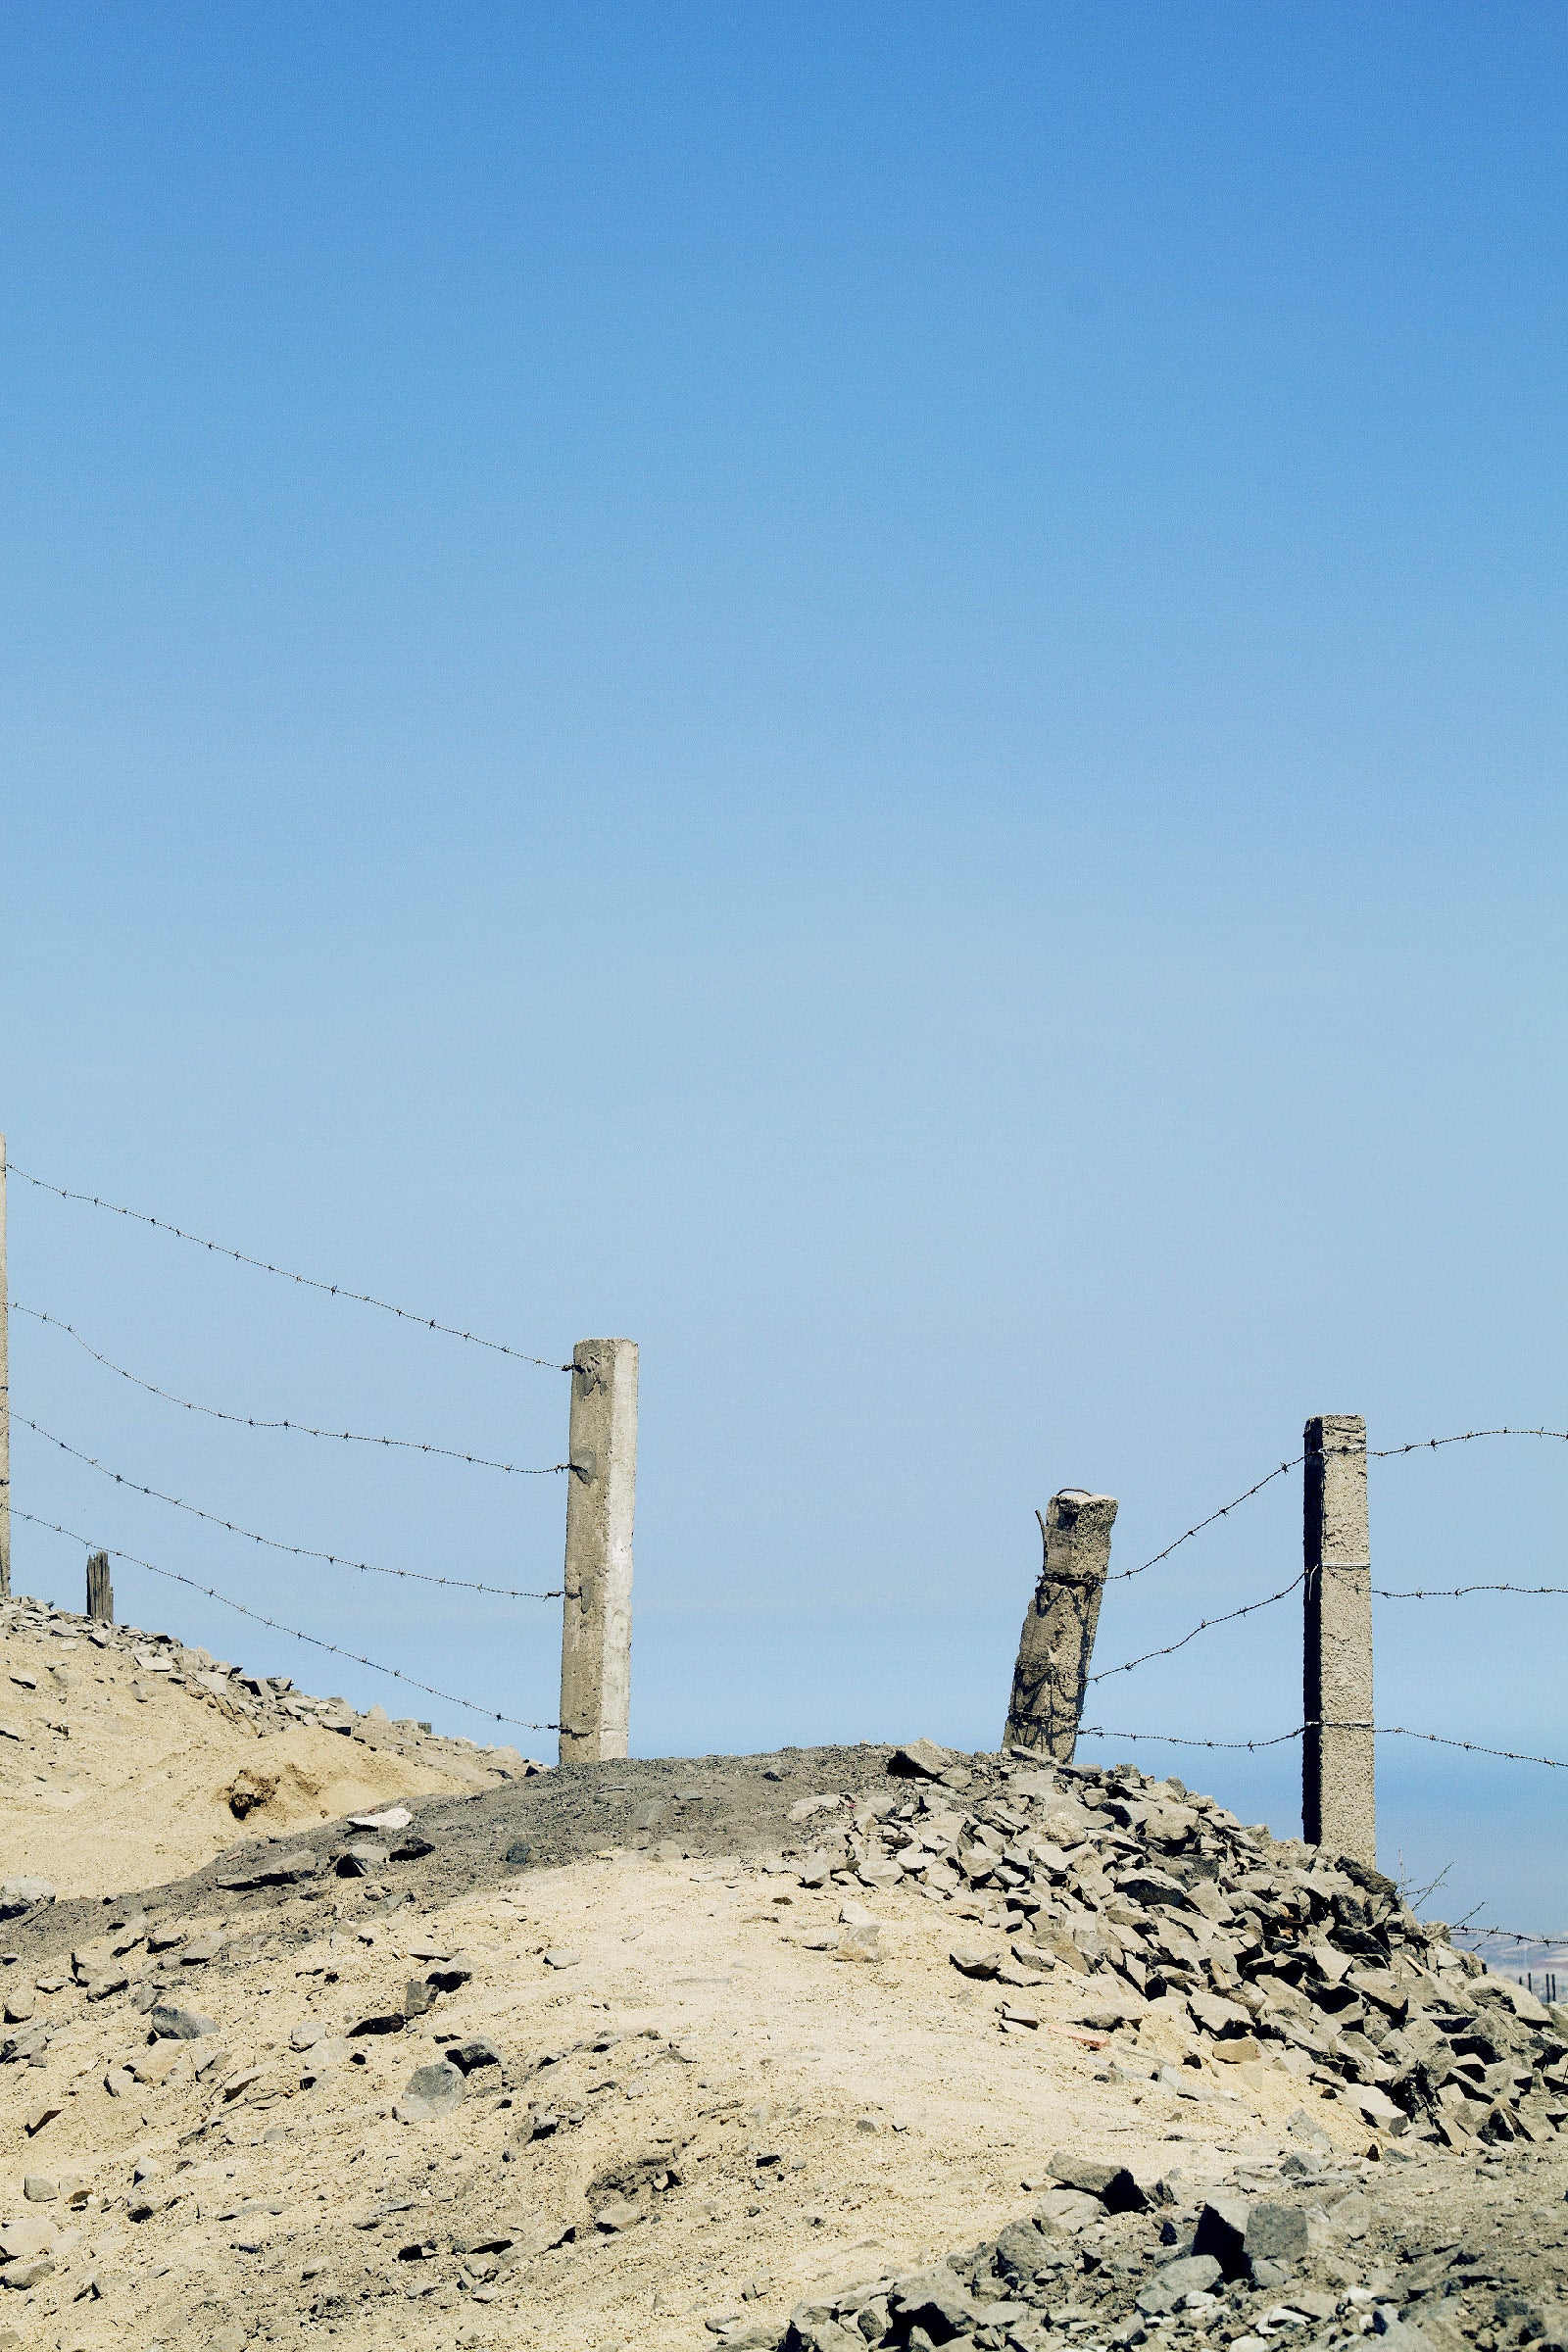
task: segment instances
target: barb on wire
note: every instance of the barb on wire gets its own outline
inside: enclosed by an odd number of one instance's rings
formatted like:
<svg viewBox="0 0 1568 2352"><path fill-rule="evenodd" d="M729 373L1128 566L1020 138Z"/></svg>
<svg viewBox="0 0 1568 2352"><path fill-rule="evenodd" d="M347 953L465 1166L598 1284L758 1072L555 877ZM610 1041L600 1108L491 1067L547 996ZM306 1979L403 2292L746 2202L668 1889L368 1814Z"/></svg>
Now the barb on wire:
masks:
<svg viewBox="0 0 1568 2352"><path fill-rule="evenodd" d="M1124 1739L1212 1749L1253 1749L1286 1743L1302 1738L1308 1731L1349 1729L1369 1731L1377 1738L1402 1737L1511 1761L1517 1761L1554 1769L1568 1770L1568 1762L1537 1755L1499 1749L1465 1740L1400 1727L1380 1727L1358 1722L1322 1722L1305 1724L1273 1739L1233 1741L1190 1739L1175 1736L1106 1730L1100 1727L1081 1727L1080 1737Z"/></svg>
<svg viewBox="0 0 1568 2352"><path fill-rule="evenodd" d="M1299 1454L1291 1460L1283 1462L1235 1498L1191 1527L1161 1550L1135 1567L1111 1572L1106 1582L1124 1580L1139 1575L1167 1558L1174 1550L1222 1518L1282 1475L1302 1463L1306 1456Z"/></svg>
<svg viewBox="0 0 1568 2352"><path fill-rule="evenodd" d="M1174 1654L1206 1631L1268 1607L1285 1598L1304 1582L1304 1571L1279 1591L1262 1599L1246 1604L1211 1620L1203 1620L1176 1641L1108 1669L1090 1675L1087 1679L1090 1684L1129 1671L1155 1658Z"/></svg>
<svg viewBox="0 0 1568 2352"><path fill-rule="evenodd" d="M12 1161L9 1173L65 1200L87 1204L143 1224L233 1261L330 1296L365 1304L420 1327L542 1368L570 1373L574 1366L527 1353L473 1333L343 1286L293 1272L230 1247L203 1239L158 1217L59 1186L24 1171Z"/></svg>
<svg viewBox="0 0 1568 2352"><path fill-rule="evenodd" d="M1411 1442L1397 1446L1370 1449L1370 1458L1391 1458L1419 1450L1432 1450L1453 1445L1496 1437L1531 1437L1568 1442L1568 1433L1541 1427L1503 1427L1474 1430L1444 1437ZM1343 1451L1361 1450L1357 1448L1337 1448Z"/></svg>
<svg viewBox="0 0 1568 2352"><path fill-rule="evenodd" d="M1568 1770L1568 1762L1537 1755L1499 1749L1465 1740L1400 1727L1376 1727L1376 1737L1402 1737L1511 1761L1518 1761L1548 1768Z"/></svg>
<svg viewBox="0 0 1568 2352"><path fill-rule="evenodd" d="M1305 1726L1272 1738L1239 1740L1219 1740L1104 1729L1101 1727L1081 1727L1079 1736L1087 1738L1126 1740L1132 1741L1149 1741L1197 1748L1251 1751L1293 1741L1302 1737Z"/></svg>
<svg viewBox="0 0 1568 2352"><path fill-rule="evenodd" d="M270 1419L230 1412L180 1397L127 1370L92 1347L79 1332L59 1318L12 1299L11 1310L63 1333L97 1363L138 1389L189 1412L260 1431L283 1431L315 1438L406 1450L446 1458L513 1475L543 1476L565 1473L572 1465L564 1462L542 1467L522 1467L429 1443L321 1428L286 1419Z"/></svg>
<svg viewBox="0 0 1568 2352"><path fill-rule="evenodd" d="M1371 1588L1375 1596L1399 1599L1419 1599L1459 1597L1480 1592L1509 1592L1527 1596L1568 1595L1568 1587L1547 1587L1528 1588L1501 1582L1495 1583L1476 1583L1453 1589L1417 1589L1405 1590Z"/></svg>
<svg viewBox="0 0 1568 2352"><path fill-rule="evenodd" d="M443 1701L509 1727L533 1731L560 1731L559 1723L537 1723L513 1718L434 1687L324 1640L284 1625L189 1577L168 1569L112 1546L102 1546L62 1526L24 1510L15 1514L18 1518L83 1545L87 1550L108 1549L111 1556L195 1591L258 1624L312 1646L363 1666Z"/></svg>
<svg viewBox="0 0 1568 2352"><path fill-rule="evenodd" d="M1465 1926L1462 1932L1479 1939L1489 1937L1520 1943L1551 1945L1568 1942L1568 1936L1529 1934L1505 1930L1498 1927L1473 1928ZM1450 1935L1460 1932L1457 1928L1449 1930Z"/></svg>
<svg viewBox="0 0 1568 2352"><path fill-rule="evenodd" d="M317 1560L361 1572L471 1591L499 1597L541 1600L562 1596L562 1588L539 1592L498 1588L474 1581L368 1563L311 1547L290 1544L240 1527L212 1512L128 1478L68 1444L29 1419L18 1416L18 1425L34 1432L67 1455L98 1471L118 1485L180 1510L262 1546L293 1556Z"/></svg>

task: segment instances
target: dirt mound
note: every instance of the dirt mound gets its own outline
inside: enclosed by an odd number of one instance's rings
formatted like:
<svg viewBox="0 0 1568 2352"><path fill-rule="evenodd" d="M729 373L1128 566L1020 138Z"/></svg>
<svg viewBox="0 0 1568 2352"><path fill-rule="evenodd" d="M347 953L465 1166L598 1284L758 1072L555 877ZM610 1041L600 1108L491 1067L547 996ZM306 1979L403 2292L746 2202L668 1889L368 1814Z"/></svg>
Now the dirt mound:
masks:
<svg viewBox="0 0 1568 2352"><path fill-rule="evenodd" d="M469 1743L433 1738L415 1722L390 1723L380 1709L362 1717L340 1700L312 1700L285 1683L246 1677L204 1651L125 1627L106 1628L41 1602L13 1598L0 1613L0 1881L44 1878L62 1895L106 1893L181 1877L234 1842L239 1831L287 1832L377 1806L397 1796L483 1789L526 1768L515 1750L482 1750Z"/></svg>
<svg viewBox="0 0 1568 2352"><path fill-rule="evenodd" d="M1243 1827L1179 1785L910 1746L612 1763L509 1779L469 1751L307 1723L187 1651L155 1683L150 1644L14 1611L9 1641L27 1739L109 1763L153 1724L167 1744L110 1793L131 1824L167 1756L202 1793L191 1873L159 1885L161 1823L140 1831L157 1862L138 1896L54 1898L12 1881L0 1966L0 2274L22 2341L89 2352L133 2340L214 2352L327 2331L349 2346L729 2346L729 2352L1048 2352L1051 2339L1106 2352L1184 2335L1253 2348L1283 2329L1323 2345L1376 2328L1400 2352L1559 2342L1555 2231L1517 2229L1520 2186L1558 2196L1562 2018L1475 1971L1383 1881ZM355 1775L354 1821L323 1821L318 1748Z"/></svg>

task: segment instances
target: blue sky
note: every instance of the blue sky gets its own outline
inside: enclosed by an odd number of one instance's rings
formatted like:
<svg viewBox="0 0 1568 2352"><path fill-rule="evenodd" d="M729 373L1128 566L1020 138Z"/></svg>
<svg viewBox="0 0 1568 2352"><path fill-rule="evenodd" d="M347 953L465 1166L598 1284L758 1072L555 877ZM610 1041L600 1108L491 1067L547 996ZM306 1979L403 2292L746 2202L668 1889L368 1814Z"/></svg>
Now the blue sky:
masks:
<svg viewBox="0 0 1568 2352"><path fill-rule="evenodd" d="M1309 1411L1364 1409L1377 1445L1509 1421L1563 1425L1564 19L1556 8L900 6L3 9L0 748L5 761L3 1121L20 1165L554 1356L611 1331L644 1348L633 1744L649 1753L914 1734L993 1743L1038 1547L1032 1509L1060 1484L1117 1494L1116 1560L1140 1559L1297 1447ZM551 1462L563 1451L566 1384L283 1287L13 1184L11 1290L181 1396ZM19 1317L14 1407L126 1473L294 1543L510 1585L555 1581L561 1487L221 1430L140 1396ZM435 1595L263 1554L114 1487L19 1430L16 1501L515 1717L554 1713L555 1612ZM1378 1466L1373 1556L1390 1583L1567 1582L1568 1447L1517 1440ZM1521 1928L1564 1925L1561 1776L1384 1742L1384 1855ZM1381 1719L1557 1754L1565 1602L1499 1597L1382 1610ZM1242 1738L1299 1720L1298 1621L1291 1601L1104 1689L1112 1728ZM1298 1493L1287 1480L1106 1605L1105 1664L1286 1582L1298 1564ZM122 1613L398 1713L432 1706L122 1567ZM1289 1830L1296 1759L1139 1750ZM19 1526L17 1583L74 1599L80 1552Z"/></svg>

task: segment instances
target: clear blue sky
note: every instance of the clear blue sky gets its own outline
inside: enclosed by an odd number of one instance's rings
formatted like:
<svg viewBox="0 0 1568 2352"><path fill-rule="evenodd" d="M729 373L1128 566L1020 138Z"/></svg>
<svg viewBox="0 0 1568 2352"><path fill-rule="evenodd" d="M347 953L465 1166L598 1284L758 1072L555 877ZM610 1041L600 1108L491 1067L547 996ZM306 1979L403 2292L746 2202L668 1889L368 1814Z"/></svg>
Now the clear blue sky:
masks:
<svg viewBox="0 0 1568 2352"><path fill-rule="evenodd" d="M6 7L0 79L4 1119L20 1164L541 1351L616 1331L644 1348L634 1745L660 1752L900 1734L994 1744L1048 1493L1077 1483L1118 1494L1117 1561L1138 1559L1290 1452L1313 1409L1364 1409L1377 1444L1514 1420L1563 1425L1564 13L1558 6L312 7ZM308 1297L12 1185L12 1290L182 1396L551 1462L563 1451L566 1383ZM509 1584L556 1581L562 1487L229 1432L136 1396L39 1326L16 1324L15 1407L125 1472L293 1542ZM554 1713L556 1615L297 1567L128 1495L19 1431L16 1501L518 1717ZM1563 1777L1385 1743L1384 1851L1523 1927L1568 1925ZM1373 1554L1391 1582L1568 1581L1568 1448L1514 1441L1379 1466ZM1381 1719L1560 1754L1568 1600L1387 1604L1378 1626ZM1222 1738L1290 1729L1300 1715L1295 1599L1100 1693L1099 1722ZM1106 1604L1103 1663L1286 1582L1299 1562L1294 1479ZM122 1613L397 1713L430 1706L122 1566ZM1290 1829L1296 1760L1139 1751ZM74 1599L80 1552L19 1526L18 1584Z"/></svg>

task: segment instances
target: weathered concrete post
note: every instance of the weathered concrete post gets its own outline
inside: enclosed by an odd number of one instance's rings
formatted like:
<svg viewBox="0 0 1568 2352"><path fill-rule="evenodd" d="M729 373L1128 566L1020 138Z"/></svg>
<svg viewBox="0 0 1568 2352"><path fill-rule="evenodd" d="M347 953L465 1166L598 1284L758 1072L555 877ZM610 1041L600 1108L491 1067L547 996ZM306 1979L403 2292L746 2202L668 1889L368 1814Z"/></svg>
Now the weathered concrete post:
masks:
<svg viewBox="0 0 1568 2352"><path fill-rule="evenodd" d="M1303 1839L1371 1865L1376 1863L1375 1768L1373 1722L1373 1656L1365 1421L1359 1415L1326 1414L1307 1420L1304 1435L1304 1626L1302 1808Z"/></svg>
<svg viewBox="0 0 1568 2352"><path fill-rule="evenodd" d="M8 1289L6 1259L7 1156L6 1138L0 1134L0 1598L11 1594L11 1512L8 1324Z"/></svg>
<svg viewBox="0 0 1568 2352"><path fill-rule="evenodd" d="M560 1718L560 1754L563 1762L625 1756L627 1752L639 1348L625 1339L583 1341L573 1350Z"/></svg>
<svg viewBox="0 0 1568 2352"><path fill-rule="evenodd" d="M1043 1520L1044 1555L1038 1583L1023 1624L1004 1742L1036 1749L1057 1762L1072 1761L1110 1550L1110 1536L1118 1505L1113 1497L1066 1489L1052 1497Z"/></svg>
<svg viewBox="0 0 1568 2352"><path fill-rule="evenodd" d="M114 1604L108 1554L102 1550L88 1554L86 1565L86 1613L89 1619L109 1624L114 1623Z"/></svg>

